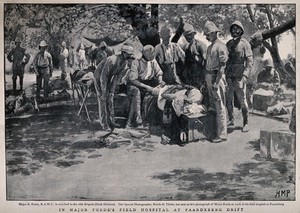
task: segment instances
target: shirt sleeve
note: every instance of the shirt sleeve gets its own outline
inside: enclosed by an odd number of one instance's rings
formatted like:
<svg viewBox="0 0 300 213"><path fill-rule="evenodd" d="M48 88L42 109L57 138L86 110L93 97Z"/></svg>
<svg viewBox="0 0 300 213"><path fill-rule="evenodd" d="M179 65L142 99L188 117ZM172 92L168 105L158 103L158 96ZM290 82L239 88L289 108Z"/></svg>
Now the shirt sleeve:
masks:
<svg viewBox="0 0 300 213"><path fill-rule="evenodd" d="M12 63L13 61L12 56L14 52L14 49L10 51L7 57L8 61Z"/></svg>
<svg viewBox="0 0 300 213"><path fill-rule="evenodd" d="M37 62L38 62L39 53L37 53L34 58L33 63L34 70L37 72L38 70Z"/></svg>
<svg viewBox="0 0 300 213"><path fill-rule="evenodd" d="M159 65L155 59L153 61L153 69L156 77L164 75L163 74L163 73Z"/></svg>
<svg viewBox="0 0 300 213"><path fill-rule="evenodd" d="M159 44L155 46L155 58L159 64L161 64L165 61L162 60L164 60L162 54L161 56L162 52L161 49L161 45Z"/></svg>
<svg viewBox="0 0 300 213"><path fill-rule="evenodd" d="M198 42L199 46L198 44L198 50L202 55L203 59L206 60L207 50L207 45L203 42Z"/></svg>
<svg viewBox="0 0 300 213"><path fill-rule="evenodd" d="M29 61L31 57L31 56L26 50L25 52L25 58L24 62L26 65Z"/></svg>
<svg viewBox="0 0 300 213"><path fill-rule="evenodd" d="M245 42L245 47L243 48L245 48L244 52L245 50L246 63L245 67L244 76L246 76L248 78L252 69L253 65L253 54L250 43L246 41Z"/></svg>
<svg viewBox="0 0 300 213"><path fill-rule="evenodd" d="M220 45L219 48L218 52L219 58L219 62L221 66L225 66L228 59L228 51L226 46L224 45Z"/></svg>
<svg viewBox="0 0 300 213"><path fill-rule="evenodd" d="M106 64L104 66L102 71L100 75L100 80L101 90L103 94L107 92L107 87L108 81L111 79L111 75L113 64L111 60L108 60Z"/></svg>
<svg viewBox="0 0 300 213"><path fill-rule="evenodd" d="M67 58L69 54L69 51L66 49L65 49L62 54L63 54L64 58Z"/></svg>
<svg viewBox="0 0 300 213"><path fill-rule="evenodd" d="M51 72L53 69L53 64L52 57L50 53L48 53L49 67Z"/></svg>
<svg viewBox="0 0 300 213"><path fill-rule="evenodd" d="M128 74L128 80L130 81L137 80L138 78L138 70L139 64L138 59L137 59L133 61L131 67L131 68Z"/></svg>
<svg viewBox="0 0 300 213"><path fill-rule="evenodd" d="M185 53L180 46L176 43L174 43L175 45L174 44L175 48L176 51L175 52L177 55L178 60L180 60L182 62L186 61L185 60Z"/></svg>
<svg viewBox="0 0 300 213"><path fill-rule="evenodd" d="M105 60L104 60L100 62L97 66L94 72L94 76L96 81L97 81L97 85L100 81L100 79L101 73L103 69L105 62Z"/></svg>

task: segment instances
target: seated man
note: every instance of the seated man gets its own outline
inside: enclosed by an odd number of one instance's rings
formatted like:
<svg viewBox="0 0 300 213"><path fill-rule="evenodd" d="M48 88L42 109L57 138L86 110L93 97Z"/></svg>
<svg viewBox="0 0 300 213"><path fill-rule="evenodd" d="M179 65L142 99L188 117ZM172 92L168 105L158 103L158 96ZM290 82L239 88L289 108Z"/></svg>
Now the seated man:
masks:
<svg viewBox="0 0 300 213"><path fill-rule="evenodd" d="M284 67L287 72L289 75L285 76L288 77L284 80L287 82L287 86L291 88L295 89L296 81L296 62L295 58L292 54L288 54L287 59L288 60L285 64Z"/></svg>
<svg viewBox="0 0 300 213"><path fill-rule="evenodd" d="M141 103L142 97L145 97L147 92L149 93L153 93L152 88L159 85L163 86L165 84L162 78L163 73L154 57L154 47L150 45L146 45L142 51L142 58L134 60L131 65L131 69L128 75L128 88L127 92L131 97L131 105L127 123L126 128L130 128L134 125L138 125L138 126L142 125L141 107ZM149 104L151 97L145 99L149 101L143 101L143 105ZM143 118L145 121L146 112L143 112Z"/></svg>
<svg viewBox="0 0 300 213"><path fill-rule="evenodd" d="M264 89L266 89L277 88L280 84L280 77L277 71L273 68L273 64L271 60L272 59L266 59L264 63L264 67L262 70L258 75L257 79L258 87L264 87Z"/></svg>

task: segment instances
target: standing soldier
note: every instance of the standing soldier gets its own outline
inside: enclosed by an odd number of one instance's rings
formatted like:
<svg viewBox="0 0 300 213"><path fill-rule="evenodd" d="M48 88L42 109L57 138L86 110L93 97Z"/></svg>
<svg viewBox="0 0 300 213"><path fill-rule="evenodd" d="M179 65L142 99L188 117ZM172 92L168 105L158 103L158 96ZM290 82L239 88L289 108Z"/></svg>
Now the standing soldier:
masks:
<svg viewBox="0 0 300 213"><path fill-rule="evenodd" d="M75 64L75 58L74 45L71 45L70 47L68 59L68 66L72 68L74 68Z"/></svg>
<svg viewBox="0 0 300 213"><path fill-rule="evenodd" d="M68 60L69 52L67 48L66 47L66 42L63 41L62 44L62 48L60 54L60 67L62 72L61 74L61 78L63 81L66 77L67 76L66 69L68 65Z"/></svg>
<svg viewBox="0 0 300 213"><path fill-rule="evenodd" d="M26 51L26 49L21 47L21 42L20 40L16 40L15 43L16 47L10 51L10 52L7 57L7 58L12 64L12 68L13 74L12 78L13 82L13 94L16 95L16 84L17 78L19 75L20 91L24 90L23 89L23 83L24 71L25 65L29 62L30 56Z"/></svg>
<svg viewBox="0 0 300 213"><path fill-rule="evenodd" d="M79 67L82 71L83 70L85 65L86 60L86 56L85 47L83 43L82 45L81 43L80 48L78 52L78 57Z"/></svg>
<svg viewBox="0 0 300 213"><path fill-rule="evenodd" d="M184 30L183 34L185 38L188 43L184 49L185 51L185 56L184 75L183 73L184 79L182 79L186 84L191 85L198 88L199 89L203 86L205 85L205 64L207 47L205 43L201 41L199 41L194 38L196 34L196 32L193 26L189 24L185 23L187 24L184 24Z"/></svg>
<svg viewBox="0 0 300 213"><path fill-rule="evenodd" d="M40 97L40 91L42 87L42 81L44 80L43 84L44 94L44 98L48 98L48 87L50 76L52 75L53 67L52 57L50 53L46 51L47 46L48 46L46 42L42 40L39 46L39 50L40 50L35 57L33 63L34 68L37 78L36 77L37 85L36 96L38 100Z"/></svg>
<svg viewBox="0 0 300 213"><path fill-rule="evenodd" d="M105 130L109 127L113 130L115 126L114 109L114 95L119 86L123 84L127 72L129 68L129 62L132 58L134 51L133 47L130 43L126 43L122 45L121 54L112 55L98 65L94 73L95 81L95 86L97 94L98 101L99 115L100 123L101 127Z"/></svg>
<svg viewBox="0 0 300 213"><path fill-rule="evenodd" d="M178 76L176 70L176 62L180 61L184 62L185 55L183 50L181 48L177 43L170 42L171 33L170 29L165 26L160 29L160 36L162 40L161 44L156 45L155 50L155 57L161 68L163 72L163 81L167 84L169 85L174 84L181 84L181 81Z"/></svg>
<svg viewBox="0 0 300 213"><path fill-rule="evenodd" d="M229 52L229 56L226 67L226 78L228 85L227 102L227 106L228 114L229 118L228 125L234 125L233 109L233 105L234 91L236 94L242 110L243 121L243 125L242 132L249 132L248 117L248 107L246 95L246 86L249 76L251 70L253 65L253 55L252 50L250 44L246 39L242 37L244 30L243 26L240 21L235 21L230 27L232 39L226 43Z"/></svg>
<svg viewBox="0 0 300 213"><path fill-rule="evenodd" d="M226 87L225 70L226 62L228 58L228 52L225 44L219 40L217 35L220 31L212 21L206 21L204 28L204 33L206 36L207 40L211 42L207 50L207 58L206 71L207 69L206 81L209 94L210 103L210 107L215 109L216 113L217 136L212 142L216 143L228 140L227 139L227 113L225 105L226 103L225 95L226 93Z"/></svg>
<svg viewBox="0 0 300 213"><path fill-rule="evenodd" d="M105 42L103 41L102 41L99 46L96 50L97 51L96 56L96 68L97 66L101 61L106 60L106 58L114 54L108 55L105 50L107 49L107 46Z"/></svg>

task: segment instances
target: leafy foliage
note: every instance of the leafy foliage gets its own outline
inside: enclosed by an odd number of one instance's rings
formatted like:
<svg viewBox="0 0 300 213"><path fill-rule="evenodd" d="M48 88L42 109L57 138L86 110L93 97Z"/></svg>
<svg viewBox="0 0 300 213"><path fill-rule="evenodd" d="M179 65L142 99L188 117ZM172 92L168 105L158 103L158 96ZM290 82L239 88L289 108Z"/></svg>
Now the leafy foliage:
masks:
<svg viewBox="0 0 300 213"><path fill-rule="evenodd" d="M229 30L230 26L233 22L237 20L241 21L244 26L246 30L246 36L249 36L259 30L269 29L270 27L269 21L266 12L265 5L224 4L209 4L187 5L183 5L165 4L160 6L160 11L159 18L161 22L167 22L171 26L175 28L178 26L179 18L181 15L185 22L192 24L199 32L202 32L203 27L206 21L208 20L212 21L222 30L224 35L229 34ZM287 4L281 5L270 5L274 22L274 27L278 26L287 20L295 17L296 11L295 5L291 5ZM250 13L249 15L248 7L250 8L253 16L253 21L251 21Z"/></svg>
<svg viewBox="0 0 300 213"><path fill-rule="evenodd" d="M63 40L68 44L82 42L82 35L94 38L101 38L107 36L113 39L119 39L138 37L143 44L159 42L158 31L158 23L164 22L174 28L177 28L181 16L185 22L187 22L193 25L200 33L207 20L213 20L223 32L223 36L229 35L229 28L231 23L236 20L240 20L243 24L246 30L245 35L248 37L258 30L263 30L278 26L288 19L295 17L295 5L291 4L272 5L218 4L188 4L184 5L174 4L164 4L160 5L154 4L149 5L143 4L5 4L4 9L4 26L5 44L6 52L9 47L10 42L15 40L18 37L22 37L26 46L32 48L36 49L40 40L46 40L49 44L49 49L53 55L56 66L60 48L59 46Z"/></svg>

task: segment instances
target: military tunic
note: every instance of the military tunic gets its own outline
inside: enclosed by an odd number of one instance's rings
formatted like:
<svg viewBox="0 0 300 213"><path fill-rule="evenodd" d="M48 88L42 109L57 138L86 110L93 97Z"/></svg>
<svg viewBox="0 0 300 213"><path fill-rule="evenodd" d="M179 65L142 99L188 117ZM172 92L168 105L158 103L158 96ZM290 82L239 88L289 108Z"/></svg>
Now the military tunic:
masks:
<svg viewBox="0 0 300 213"><path fill-rule="evenodd" d="M248 105L246 97L246 84L243 79L243 77L248 79L253 65L253 55L251 47L249 42L244 38L240 38L236 39L232 39L226 43L229 52L229 56L226 67L226 78L228 86L227 97L227 104L226 102L228 112L229 120L233 120L233 105L234 91L236 94L238 99L241 106L243 115L244 125L248 123Z"/></svg>
<svg viewBox="0 0 300 213"><path fill-rule="evenodd" d="M225 44L218 39L208 46L207 53L207 58L206 71L207 69L206 81L209 93L210 103L210 107L213 107L216 111L217 135L219 137L222 139L227 139L227 113L225 105L226 103L225 95L226 89L226 82L225 75L222 76L219 82L217 90L212 87L215 83L219 70L219 68L225 65L228 58L228 52Z"/></svg>

